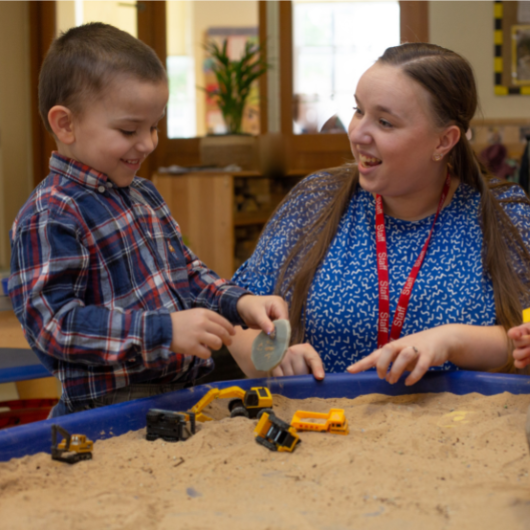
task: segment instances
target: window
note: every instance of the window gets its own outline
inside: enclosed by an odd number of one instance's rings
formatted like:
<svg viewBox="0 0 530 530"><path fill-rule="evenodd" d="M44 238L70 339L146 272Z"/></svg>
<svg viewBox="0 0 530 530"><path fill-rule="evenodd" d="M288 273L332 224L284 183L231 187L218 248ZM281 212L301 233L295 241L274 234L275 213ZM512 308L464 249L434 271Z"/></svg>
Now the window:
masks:
<svg viewBox="0 0 530 530"><path fill-rule="evenodd" d="M56 24L57 34L64 32L73 27L92 22L102 22L112 25L137 37L137 1L100 1L66 0L56 2Z"/></svg>
<svg viewBox="0 0 530 530"><path fill-rule="evenodd" d="M326 132L344 132L352 116L353 92L362 73L373 64L386 48L400 44L400 9L398 1L380 2L313 2L294 0L293 5L293 127L295 134Z"/></svg>

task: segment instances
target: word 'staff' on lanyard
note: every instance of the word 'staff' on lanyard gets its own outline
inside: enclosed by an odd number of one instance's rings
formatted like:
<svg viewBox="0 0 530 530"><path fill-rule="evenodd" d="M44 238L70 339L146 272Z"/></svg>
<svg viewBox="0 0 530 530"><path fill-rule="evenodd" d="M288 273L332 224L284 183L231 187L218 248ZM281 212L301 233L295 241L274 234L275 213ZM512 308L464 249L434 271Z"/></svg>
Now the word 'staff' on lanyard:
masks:
<svg viewBox="0 0 530 530"><path fill-rule="evenodd" d="M448 172L434 219L429 234L404 286L399 299L389 335L389 314L390 310L389 297L389 284L388 261L386 233L384 222L383 202L381 195L376 195L376 244L379 290L378 348L382 347L390 341L396 340L400 336L414 284L424 259L434 228L437 219L447 196L450 185L450 176Z"/></svg>

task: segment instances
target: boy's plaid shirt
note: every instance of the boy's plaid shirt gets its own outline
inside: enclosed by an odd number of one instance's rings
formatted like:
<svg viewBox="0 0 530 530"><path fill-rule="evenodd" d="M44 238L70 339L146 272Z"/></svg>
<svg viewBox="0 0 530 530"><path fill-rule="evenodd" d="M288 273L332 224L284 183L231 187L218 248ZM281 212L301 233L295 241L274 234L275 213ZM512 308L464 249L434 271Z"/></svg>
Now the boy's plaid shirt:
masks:
<svg viewBox="0 0 530 530"><path fill-rule="evenodd" d="M169 349L172 338L171 312L197 307L215 310L234 324L243 324L236 309L238 298L248 292L218 277L184 246L179 228L165 203L151 182L136 177L130 187L118 188L104 174L54 153L50 161L50 174L35 190L16 218L11 232L12 254L9 294L28 341L45 366L57 376L62 383L65 403L77 405L126 385L148 381L162 383L191 381L212 370L213 361L173 353Z"/></svg>

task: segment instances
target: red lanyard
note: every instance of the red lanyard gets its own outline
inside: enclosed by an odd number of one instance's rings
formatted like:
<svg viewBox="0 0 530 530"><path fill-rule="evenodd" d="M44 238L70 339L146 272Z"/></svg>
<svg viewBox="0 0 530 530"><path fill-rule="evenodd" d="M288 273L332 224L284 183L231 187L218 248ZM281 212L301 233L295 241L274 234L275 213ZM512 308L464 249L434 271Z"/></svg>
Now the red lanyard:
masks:
<svg viewBox="0 0 530 530"><path fill-rule="evenodd" d="M404 286L400 296L389 335L389 314L390 310L389 299L389 279L386 235L384 221L383 203L380 195L376 195L376 244L379 290L378 348L382 347L389 342L399 338L406 314L414 283L422 265L436 221L447 196L450 185L450 176L448 171L437 210L429 234Z"/></svg>

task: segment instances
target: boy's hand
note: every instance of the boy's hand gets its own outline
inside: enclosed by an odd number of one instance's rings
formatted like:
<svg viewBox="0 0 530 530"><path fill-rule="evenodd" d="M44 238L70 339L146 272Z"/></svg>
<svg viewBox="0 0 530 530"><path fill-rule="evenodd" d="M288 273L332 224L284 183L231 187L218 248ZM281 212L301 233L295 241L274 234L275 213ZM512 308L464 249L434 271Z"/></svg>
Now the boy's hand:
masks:
<svg viewBox="0 0 530 530"><path fill-rule="evenodd" d="M508 337L513 340L515 348L513 352L514 366L519 369L523 369L530 364L530 323L525 323L521 325L513 328L508 331Z"/></svg>
<svg viewBox="0 0 530 530"><path fill-rule="evenodd" d="M220 315L210 310L199 308L195 308L171 313L173 337L170 349L176 353L181 353L185 355L193 355L205 359L211 357L211 350L217 350L221 348L222 344L229 345L232 343L231 336L235 334L235 330L231 323Z"/></svg>
<svg viewBox="0 0 530 530"><path fill-rule="evenodd" d="M272 320L283 319L289 320L287 303L280 296L266 296L244 295L237 301L237 309L241 317L247 326L252 329L260 329L269 334L275 330Z"/></svg>

